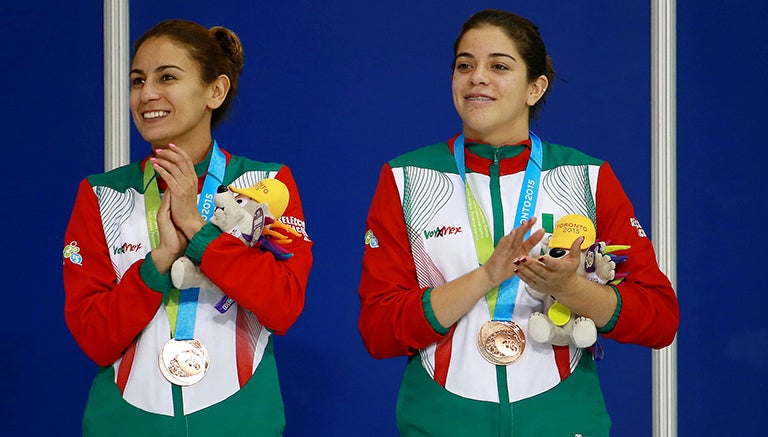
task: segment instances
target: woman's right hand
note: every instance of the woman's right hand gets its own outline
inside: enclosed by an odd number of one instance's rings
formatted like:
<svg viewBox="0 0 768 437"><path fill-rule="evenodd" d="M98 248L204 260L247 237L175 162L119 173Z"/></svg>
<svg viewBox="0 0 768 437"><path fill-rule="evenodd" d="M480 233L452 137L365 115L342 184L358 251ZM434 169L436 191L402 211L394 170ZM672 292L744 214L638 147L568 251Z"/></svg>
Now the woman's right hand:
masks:
<svg viewBox="0 0 768 437"><path fill-rule="evenodd" d="M158 247L151 252L152 259L158 271L162 274L167 273L175 260L182 256L189 242L184 234L174 223L172 219L171 212L172 195L170 191L166 191L163 196L157 215L157 221L160 241Z"/></svg>
<svg viewBox="0 0 768 437"><path fill-rule="evenodd" d="M492 254L486 262L480 268L484 271L491 286L491 289L497 286L514 275L518 262L528 256L530 252L541 240L546 232L541 228L524 240L525 235L532 227L536 223L536 218L534 217L525 222L508 234L500 239Z"/></svg>
<svg viewBox="0 0 768 437"><path fill-rule="evenodd" d="M500 239L489 259L481 266L460 277L434 288L430 296L433 312L439 323L446 328L453 324L466 313L489 291L514 275L518 263L540 242L544 235L544 229L539 229L526 239L525 235L535 223L536 219L532 218Z"/></svg>
<svg viewBox="0 0 768 437"><path fill-rule="evenodd" d="M152 162L156 172L167 182L166 194L174 193L170 205L170 216L178 229L182 230L187 238L192 238L206 223L198 209L198 178L195 171L194 164L189 154L180 147L170 143L168 149L156 149Z"/></svg>

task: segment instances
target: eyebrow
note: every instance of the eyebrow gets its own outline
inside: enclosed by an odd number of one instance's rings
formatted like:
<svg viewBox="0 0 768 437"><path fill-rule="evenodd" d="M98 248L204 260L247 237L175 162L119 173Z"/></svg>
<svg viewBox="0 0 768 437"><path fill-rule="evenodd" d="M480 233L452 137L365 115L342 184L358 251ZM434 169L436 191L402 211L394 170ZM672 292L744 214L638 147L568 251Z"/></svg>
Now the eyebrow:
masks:
<svg viewBox="0 0 768 437"><path fill-rule="evenodd" d="M185 70L178 66L174 65L161 65L161 66L156 67L155 72L160 72L169 69L176 69L180 71L184 72ZM129 74L144 74L144 71L140 69L132 69Z"/></svg>
<svg viewBox="0 0 768 437"><path fill-rule="evenodd" d="M508 58L515 62L517 62L516 58L508 54L504 53L492 53L488 55L489 58L504 57ZM475 58L475 56L467 52L461 52L456 55L455 59L457 59L461 57Z"/></svg>

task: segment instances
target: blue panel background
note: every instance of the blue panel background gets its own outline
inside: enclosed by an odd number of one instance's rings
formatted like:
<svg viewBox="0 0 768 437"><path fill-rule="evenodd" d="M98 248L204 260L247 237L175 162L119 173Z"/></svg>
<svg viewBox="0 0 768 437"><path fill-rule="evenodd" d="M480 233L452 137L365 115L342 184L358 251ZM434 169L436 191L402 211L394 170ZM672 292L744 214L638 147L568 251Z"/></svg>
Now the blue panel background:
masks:
<svg viewBox="0 0 768 437"><path fill-rule="evenodd" d="M448 138L461 128L450 99L451 46L461 23L473 11L487 7L511 8L538 23L559 73L543 115L533 128L545 139L577 147L611 162L637 210L637 216L650 234L650 2L589 1L485 2L413 2L296 1L275 3L135 0L131 2L131 40L160 19L178 17L230 27L240 35L246 50L246 68L229 119L214 135L230 151L263 160L286 162L293 170L301 192L316 260L310 279L305 312L288 335L275 340L288 422L285 435L395 435L394 406L404 359L374 360L366 354L357 332L357 292L365 217L382 163L404 151ZM759 292L766 290L755 274L767 238L762 220L765 182L760 181L765 145L762 135L768 57L765 49L767 4L759 1L678 0L678 287L683 321L679 332L679 435L758 434L765 409L768 331L760 321ZM80 179L103 168L102 6L99 1L35 2L4 0L0 5L1 49L5 61L0 76L5 86L2 126L6 168L4 273L8 306L0 323L0 371L6 381L0 390L0 435L79 435L82 411L96 366L83 355L64 325L60 263L63 234ZM651 353L646 349L605 341L606 358L598 364L616 436L651 435ZM133 131L132 158L142 158L148 147ZM740 152L730 159L719 150Z"/></svg>

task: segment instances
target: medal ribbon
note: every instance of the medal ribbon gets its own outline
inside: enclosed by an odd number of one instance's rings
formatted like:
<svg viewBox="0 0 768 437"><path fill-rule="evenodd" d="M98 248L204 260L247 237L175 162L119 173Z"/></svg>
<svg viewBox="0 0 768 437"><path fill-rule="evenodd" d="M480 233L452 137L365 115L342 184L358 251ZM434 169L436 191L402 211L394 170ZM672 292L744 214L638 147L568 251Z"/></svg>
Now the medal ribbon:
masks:
<svg viewBox="0 0 768 437"><path fill-rule="evenodd" d="M169 294L165 304L172 335L176 340L191 340L193 336L197 305L199 294L199 288L180 290L173 288ZM226 158L214 139L210 160L198 202L198 210L207 223L215 211L214 198L218 186L222 184L226 166ZM155 173L151 163L147 162L144 169L145 205L147 224L151 246L154 250L159 244L159 231L157 223L157 214L161 201Z"/></svg>
<svg viewBox="0 0 768 437"><path fill-rule="evenodd" d="M466 200L469 219L479 263L481 265L487 261L493 251L494 247L487 218L472 194L466 175L464 151L465 144L465 138L463 133L456 138L454 145L454 156L459 174L465 186ZM520 194L514 223L514 227L519 226L522 222L531 218L535 212L541 174L541 167L543 154L541 141L534 133L530 131L531 145L531 153L528 161ZM485 295L494 321L511 321L520 281L516 274ZM525 239L530 235L530 230L524 237Z"/></svg>

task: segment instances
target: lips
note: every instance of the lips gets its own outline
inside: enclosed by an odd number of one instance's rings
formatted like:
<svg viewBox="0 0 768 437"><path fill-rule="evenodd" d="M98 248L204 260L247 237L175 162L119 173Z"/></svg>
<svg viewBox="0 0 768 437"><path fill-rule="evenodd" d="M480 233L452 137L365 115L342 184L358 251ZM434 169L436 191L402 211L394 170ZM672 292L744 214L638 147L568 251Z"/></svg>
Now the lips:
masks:
<svg viewBox="0 0 768 437"><path fill-rule="evenodd" d="M488 102L495 101L495 99L489 96L481 94L469 94L464 97L464 99L468 101L479 102Z"/></svg>

